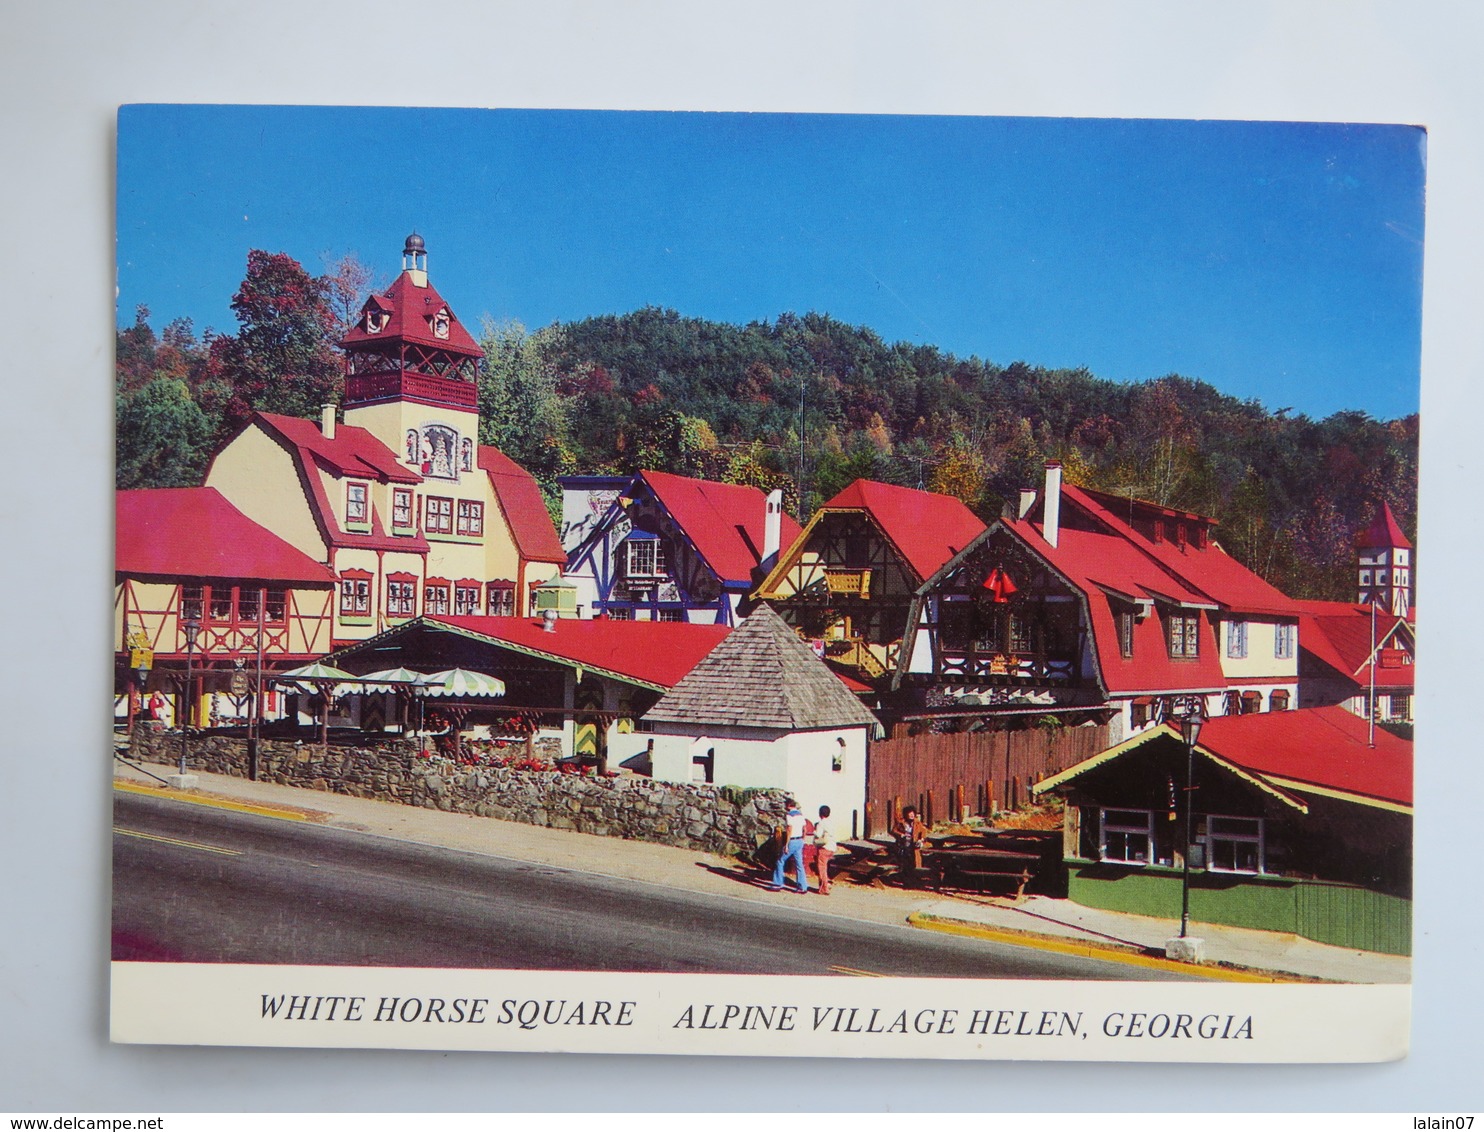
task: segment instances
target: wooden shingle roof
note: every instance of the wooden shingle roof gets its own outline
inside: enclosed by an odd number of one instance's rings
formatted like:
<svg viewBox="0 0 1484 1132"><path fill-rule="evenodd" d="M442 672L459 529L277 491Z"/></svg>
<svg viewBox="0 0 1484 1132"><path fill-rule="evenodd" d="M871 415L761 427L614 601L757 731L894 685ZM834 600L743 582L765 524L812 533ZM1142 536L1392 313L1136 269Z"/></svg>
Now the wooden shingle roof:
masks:
<svg viewBox="0 0 1484 1132"><path fill-rule="evenodd" d="M769 606L760 605L643 716L649 722L745 726L792 731L875 725L876 718L841 682L837 677Z"/></svg>

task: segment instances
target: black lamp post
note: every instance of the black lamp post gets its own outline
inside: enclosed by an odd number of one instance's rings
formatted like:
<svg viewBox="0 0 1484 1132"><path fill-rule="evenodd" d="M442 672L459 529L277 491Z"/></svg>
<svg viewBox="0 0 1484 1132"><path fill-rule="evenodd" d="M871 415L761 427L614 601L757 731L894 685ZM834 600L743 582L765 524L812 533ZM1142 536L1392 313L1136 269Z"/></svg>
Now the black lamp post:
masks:
<svg viewBox="0 0 1484 1132"><path fill-rule="evenodd" d="M1193 831L1193 776L1194 754L1203 722L1203 717L1198 705L1186 712L1180 719L1180 731L1186 747L1187 760L1185 786L1185 820L1184 849L1182 857L1182 911L1179 937L1183 939L1187 937L1189 918L1189 899L1190 861Z"/></svg>
<svg viewBox="0 0 1484 1132"><path fill-rule="evenodd" d="M133 670L136 676L137 681L140 710L143 710L146 703L146 699L148 680L151 669L151 662L146 653L140 650L138 654L138 661ZM137 712L130 711L129 725L131 733L134 725Z"/></svg>
<svg viewBox="0 0 1484 1132"><path fill-rule="evenodd" d="M187 616L182 623L182 629L186 637L187 651L187 662L184 692L182 699L183 713L179 722L181 732L179 766L179 772L183 777L187 772L187 733L191 711L192 687L192 667L193 651L200 628L200 621L194 616Z"/></svg>

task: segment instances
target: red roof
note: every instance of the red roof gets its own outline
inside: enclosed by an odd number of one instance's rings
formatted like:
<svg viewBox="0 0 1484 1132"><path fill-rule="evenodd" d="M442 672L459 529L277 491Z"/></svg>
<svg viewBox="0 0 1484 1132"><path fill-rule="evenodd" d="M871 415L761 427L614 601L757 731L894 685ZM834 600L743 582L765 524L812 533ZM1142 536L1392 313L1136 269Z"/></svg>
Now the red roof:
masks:
<svg viewBox="0 0 1484 1132"><path fill-rule="evenodd" d="M1112 693L1223 688L1227 684L1219 659L1216 637L1208 618L1203 617L1198 657L1171 659L1162 618L1153 614L1134 620L1133 658L1123 657L1109 592L1126 599L1156 601L1189 607L1211 604L1201 595L1189 589L1116 530L1090 530L1062 524L1055 549L1046 542L1040 527L1024 519L1006 519L1003 524L1087 596L1099 667L1107 690Z"/></svg>
<svg viewBox="0 0 1484 1132"><path fill-rule="evenodd" d="M1207 595L1210 600L1234 612L1289 617L1298 615L1294 602L1280 591L1233 558L1212 541L1200 548L1193 542L1152 541L1123 520L1106 503L1112 498L1083 491L1074 485L1063 484L1063 501L1069 501L1105 523L1196 591ZM1161 509L1172 515L1185 514Z"/></svg>
<svg viewBox="0 0 1484 1132"><path fill-rule="evenodd" d="M640 477L715 574L725 582L749 582L763 557L766 510L766 494L754 487L721 483L654 471L642 471ZM798 523L784 512L780 526L780 550L788 548L802 531Z"/></svg>
<svg viewBox="0 0 1484 1132"><path fill-rule="evenodd" d="M672 622L558 619L556 632L546 632L542 620L516 617L444 616L426 618L508 643L519 648L614 673L664 688L673 687L731 631L726 626Z"/></svg>
<svg viewBox="0 0 1484 1132"><path fill-rule="evenodd" d="M857 479L822 506L827 510L861 509L868 513L914 573L918 584L929 578L985 530L985 525L959 500L950 496Z"/></svg>
<svg viewBox="0 0 1484 1132"><path fill-rule="evenodd" d="M1413 546L1401 530L1389 505L1383 501L1379 507L1375 518L1369 527L1355 535L1355 547L1360 548L1372 548L1383 547L1409 549Z"/></svg>
<svg viewBox="0 0 1484 1132"><path fill-rule="evenodd" d="M335 546L422 553L429 547L422 535L399 537L386 535L379 513L373 508L371 533L351 533L340 528L322 482L311 466L316 465L338 475L379 479L384 482L421 484L422 476L400 465L395 454L366 429L339 424L334 439L326 438L317 422L297 417L257 412L252 419L291 450L300 464L315 520L327 542Z"/></svg>
<svg viewBox="0 0 1484 1132"><path fill-rule="evenodd" d="M1370 730L1367 721L1338 706L1209 718L1200 732L1199 747L1262 775L1408 806L1412 805L1413 744L1377 727L1374 731L1374 747L1369 746Z"/></svg>
<svg viewBox="0 0 1484 1132"><path fill-rule="evenodd" d="M566 556L537 482L531 474L495 447L482 445L478 449L478 466L486 472L520 555L528 561L550 562L566 565Z"/></svg>
<svg viewBox="0 0 1484 1132"><path fill-rule="evenodd" d="M379 333L367 334L359 320L340 342L343 349L352 350L389 341L402 340L466 356L481 357L483 352L430 282L420 287L413 282L409 272L403 271L382 295L373 296L368 302L382 311L390 311L388 324ZM440 338L434 334L431 322L433 314L444 308L448 309L450 323L448 337Z"/></svg>
<svg viewBox="0 0 1484 1132"><path fill-rule="evenodd" d="M335 575L325 566L243 515L212 487L121 491L116 493L116 571L123 574L199 578L235 578L332 586Z"/></svg>
<svg viewBox="0 0 1484 1132"><path fill-rule="evenodd" d="M254 417L321 466L339 475L376 479L385 482L413 484L421 483L421 476L402 465L396 454L366 429L343 424L337 425L334 439L326 438L317 421L297 417L259 412Z"/></svg>
<svg viewBox="0 0 1484 1132"><path fill-rule="evenodd" d="M1300 647L1344 676L1367 683L1371 677L1367 667L1372 650L1372 606L1338 602L1302 601L1297 603L1301 611L1299 637ZM1378 650L1401 649L1411 656L1410 634L1399 628L1404 620L1378 609L1375 613L1375 642ZM1387 665L1382 658L1376 669L1377 686L1388 688L1411 687L1415 684L1413 664Z"/></svg>

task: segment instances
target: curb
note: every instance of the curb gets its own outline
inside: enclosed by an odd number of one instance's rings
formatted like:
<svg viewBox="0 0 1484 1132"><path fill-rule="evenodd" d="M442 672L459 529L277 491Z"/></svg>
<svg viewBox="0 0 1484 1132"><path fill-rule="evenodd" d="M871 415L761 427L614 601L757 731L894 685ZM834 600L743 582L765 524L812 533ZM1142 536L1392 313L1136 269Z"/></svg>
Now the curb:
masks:
<svg viewBox="0 0 1484 1132"><path fill-rule="evenodd" d="M329 816L318 811L301 810L239 802L213 796L115 779L113 785L114 790L165 798L175 801L207 806L266 817L305 822L322 822Z"/></svg>
<svg viewBox="0 0 1484 1132"><path fill-rule="evenodd" d="M1251 983L1279 983L1302 982L1307 980L1276 973L1260 973L1230 968L1182 963L1129 950L1062 938L1010 930L990 928L983 925L921 913L912 913L906 920L912 927L1076 956L1116 962L1148 969L1168 971L1212 980Z"/></svg>

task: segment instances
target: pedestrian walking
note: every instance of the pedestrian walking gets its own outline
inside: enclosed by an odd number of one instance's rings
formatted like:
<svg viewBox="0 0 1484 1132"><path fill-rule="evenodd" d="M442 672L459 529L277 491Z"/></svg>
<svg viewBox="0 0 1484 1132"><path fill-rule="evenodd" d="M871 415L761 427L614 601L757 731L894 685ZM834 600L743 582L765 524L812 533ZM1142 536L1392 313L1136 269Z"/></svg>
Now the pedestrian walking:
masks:
<svg viewBox="0 0 1484 1132"><path fill-rule="evenodd" d="M916 807L908 806L903 811L901 819L893 829L892 834L896 841L896 848L904 882L908 887L915 887L918 874L923 862L922 850L926 842L927 828L918 818Z"/></svg>
<svg viewBox="0 0 1484 1132"><path fill-rule="evenodd" d="M815 869L818 882L818 891L820 895L828 895L830 890L830 867L831 861L838 847L831 820L831 808L827 805L820 805L818 812L818 821L814 824L813 835L813 842L815 850Z"/></svg>
<svg viewBox="0 0 1484 1132"><path fill-rule="evenodd" d="M775 861L771 891L781 891L784 886L784 875L790 861L794 864L797 881L797 890L801 893L808 893L808 881L803 859L808 823L794 798L786 799L786 815L784 821L783 850Z"/></svg>

